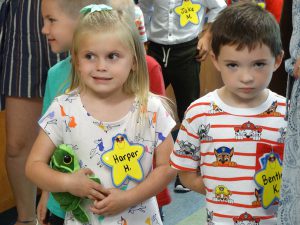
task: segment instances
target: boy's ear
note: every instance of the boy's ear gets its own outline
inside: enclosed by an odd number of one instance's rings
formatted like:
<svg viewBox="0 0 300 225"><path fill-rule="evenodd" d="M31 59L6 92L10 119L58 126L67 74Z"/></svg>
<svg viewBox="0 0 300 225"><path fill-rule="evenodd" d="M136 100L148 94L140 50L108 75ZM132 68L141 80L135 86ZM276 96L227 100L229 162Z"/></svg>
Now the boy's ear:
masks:
<svg viewBox="0 0 300 225"><path fill-rule="evenodd" d="M212 52L214 51L210 51L210 54L211 60L217 70L220 72L220 68L218 63L216 55Z"/></svg>
<svg viewBox="0 0 300 225"><path fill-rule="evenodd" d="M275 63L273 72L277 70L280 65L281 65L284 54L284 52L282 49L281 54L279 54L279 55L275 57Z"/></svg>

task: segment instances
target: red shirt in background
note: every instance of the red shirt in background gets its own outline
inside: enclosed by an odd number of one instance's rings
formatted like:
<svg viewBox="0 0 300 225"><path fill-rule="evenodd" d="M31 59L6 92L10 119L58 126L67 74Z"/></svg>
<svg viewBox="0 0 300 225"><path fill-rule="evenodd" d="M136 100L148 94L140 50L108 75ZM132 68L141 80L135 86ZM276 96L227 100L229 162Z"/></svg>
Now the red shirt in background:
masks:
<svg viewBox="0 0 300 225"><path fill-rule="evenodd" d="M282 9L284 0L264 0L263 2L265 2L266 6L266 10L267 10L273 14L279 24L281 17ZM227 0L227 4L229 5L233 2L238 2L238 0ZM257 1L255 2L262 2L262 1L255 0Z"/></svg>

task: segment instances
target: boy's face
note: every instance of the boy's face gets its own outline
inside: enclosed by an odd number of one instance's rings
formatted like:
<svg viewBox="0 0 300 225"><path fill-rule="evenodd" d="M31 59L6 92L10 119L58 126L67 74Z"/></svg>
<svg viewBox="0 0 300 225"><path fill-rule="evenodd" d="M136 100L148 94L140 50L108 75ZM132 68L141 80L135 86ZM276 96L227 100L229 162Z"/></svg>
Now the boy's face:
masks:
<svg viewBox="0 0 300 225"><path fill-rule="evenodd" d="M237 46L235 45L231 46L229 45L221 46L218 58L212 53L212 60L218 71L220 71L222 79L224 83L224 87L219 90L220 97L228 104L235 107L256 107L266 100L268 92L266 90L271 80L273 72L280 66L283 54L275 58L271 53L269 47L263 44L262 45L258 44L255 48L250 51L247 47L241 50L236 50Z"/></svg>
<svg viewBox="0 0 300 225"><path fill-rule="evenodd" d="M68 51L71 47L73 34L75 27L77 23L77 19L73 18L69 14L65 13L56 0L43 0L42 3L41 8L44 25L42 29L42 33L46 35L48 42L51 46L51 50L55 53L59 53Z"/></svg>

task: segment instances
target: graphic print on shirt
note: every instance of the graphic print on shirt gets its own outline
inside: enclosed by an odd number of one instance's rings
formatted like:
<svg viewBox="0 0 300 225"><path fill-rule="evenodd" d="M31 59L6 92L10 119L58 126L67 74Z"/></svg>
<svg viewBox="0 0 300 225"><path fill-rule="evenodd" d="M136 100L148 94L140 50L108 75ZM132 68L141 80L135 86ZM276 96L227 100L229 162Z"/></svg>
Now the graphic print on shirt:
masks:
<svg viewBox="0 0 300 225"><path fill-rule="evenodd" d="M282 143L284 143L286 137L287 127L282 127L278 130L280 134L280 138L278 138L277 142Z"/></svg>
<svg viewBox="0 0 300 225"><path fill-rule="evenodd" d="M186 141L177 141L178 144L180 148L179 150L176 150L176 153L180 155L183 155L188 156L193 159L195 160L199 160L200 158L200 153L199 155L200 149L200 147L197 147L191 143Z"/></svg>
<svg viewBox="0 0 300 225"><path fill-rule="evenodd" d="M274 101L268 109L264 112L259 115L262 116L267 116L265 115L272 116L281 116L281 113L277 112L276 110L278 106L278 105L277 101Z"/></svg>
<svg viewBox="0 0 300 225"><path fill-rule="evenodd" d="M244 224L251 225L259 225L260 223L260 219L255 217L250 214L246 212L242 214L238 217L233 217L234 225L246 225Z"/></svg>
<svg viewBox="0 0 300 225"><path fill-rule="evenodd" d="M234 149L233 147L231 148L224 146L214 149L214 153L216 157L216 161L215 161L211 164L216 167L219 166L223 166L234 167L238 164L237 163L232 161L232 158L234 154Z"/></svg>
<svg viewBox="0 0 300 225"><path fill-rule="evenodd" d="M258 189L256 187L254 193L256 200L252 202L252 205L255 206L260 206L261 204L261 197L262 189Z"/></svg>
<svg viewBox="0 0 300 225"><path fill-rule="evenodd" d="M211 102L210 104L211 110L210 108L209 113L213 114L221 112L223 112L223 111L215 102Z"/></svg>
<svg viewBox="0 0 300 225"><path fill-rule="evenodd" d="M57 119L55 117L55 112L53 111L49 113L44 117L40 120L40 124L41 123L45 120L47 121L44 127L43 128L43 129L49 136L50 132L47 130L47 126L50 125L57 125Z"/></svg>
<svg viewBox="0 0 300 225"><path fill-rule="evenodd" d="M204 125L205 124L201 124L199 128L197 133L200 139L201 140L208 141L212 141L213 138L212 137L208 135L210 128L210 124Z"/></svg>
<svg viewBox="0 0 300 225"><path fill-rule="evenodd" d="M215 197L212 199L215 201L221 202L232 203L230 204L234 203L233 199L232 199L229 197L233 194L232 193L226 186L222 185L219 185L215 187L214 191Z"/></svg>
<svg viewBox="0 0 300 225"><path fill-rule="evenodd" d="M66 129L65 131L67 132L71 132L71 128L75 128L77 125L76 121L74 116L71 116L65 113L64 108L61 104L60 107L60 111L61 115L63 118Z"/></svg>
<svg viewBox="0 0 300 225"><path fill-rule="evenodd" d="M181 5L178 6L174 9L175 13L179 16L180 20L180 25L181 27L185 27L187 24L191 23L196 25L200 23L201 22L201 18L199 18L198 13L200 10L202 6L199 4L195 4L190 0L183 0Z"/></svg>
<svg viewBox="0 0 300 225"><path fill-rule="evenodd" d="M209 211L206 207L207 218L206 222L207 220L207 225L214 225L213 221L212 223L213 219L213 211Z"/></svg>
<svg viewBox="0 0 300 225"><path fill-rule="evenodd" d="M100 157L103 151L104 151L104 148L103 139L101 138L94 140L94 142L93 142L95 147L90 150L90 159L94 158L95 156L99 157L99 163L98 161L97 165L100 165L101 161L100 162Z"/></svg>
<svg viewBox="0 0 300 225"><path fill-rule="evenodd" d="M248 121L240 126L235 126L234 128L235 134L235 138L239 140L248 139L256 140L257 141L261 139L262 127L254 125L252 122Z"/></svg>
<svg viewBox="0 0 300 225"><path fill-rule="evenodd" d="M126 134L118 134L112 138L112 148L104 153L101 157L101 161L107 166L111 169L112 181L113 185L118 188L128 179L130 179L138 182L144 180L144 172L140 162L144 154L145 150L143 145L136 143L130 143L127 138Z"/></svg>
<svg viewBox="0 0 300 225"><path fill-rule="evenodd" d="M157 214L153 214L151 218L149 217L147 217L146 221L145 219L145 224L148 225L155 225L159 224L159 222L157 218Z"/></svg>

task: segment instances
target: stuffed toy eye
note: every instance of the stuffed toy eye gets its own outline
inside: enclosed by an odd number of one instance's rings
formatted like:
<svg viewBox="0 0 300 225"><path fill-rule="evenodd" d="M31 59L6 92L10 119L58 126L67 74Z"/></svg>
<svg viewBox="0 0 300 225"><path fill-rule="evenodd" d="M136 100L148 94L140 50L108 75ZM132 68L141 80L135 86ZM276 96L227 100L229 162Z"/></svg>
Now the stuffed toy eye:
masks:
<svg viewBox="0 0 300 225"><path fill-rule="evenodd" d="M68 155L65 155L63 160L65 164L70 164L72 162L72 158Z"/></svg>

